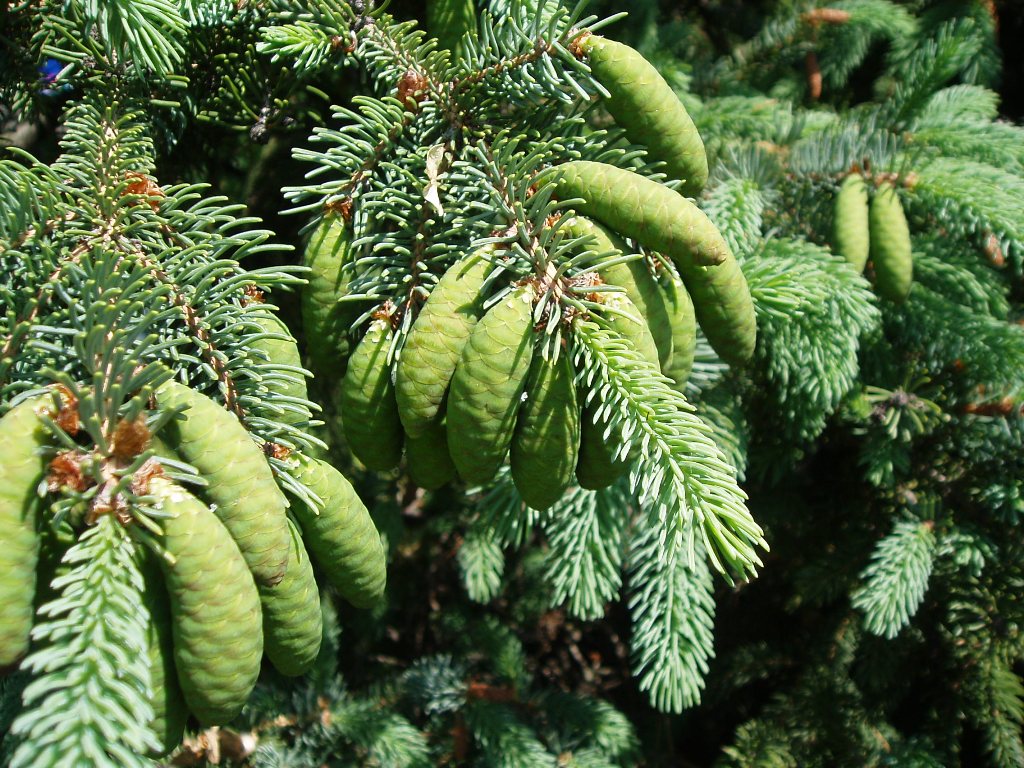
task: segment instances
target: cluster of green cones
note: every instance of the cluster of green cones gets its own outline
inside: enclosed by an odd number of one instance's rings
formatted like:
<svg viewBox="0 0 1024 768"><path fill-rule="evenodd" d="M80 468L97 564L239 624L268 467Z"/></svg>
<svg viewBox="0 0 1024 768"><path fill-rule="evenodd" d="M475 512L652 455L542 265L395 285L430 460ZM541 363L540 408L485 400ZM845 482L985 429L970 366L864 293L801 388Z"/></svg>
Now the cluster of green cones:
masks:
<svg viewBox="0 0 1024 768"><path fill-rule="evenodd" d="M570 344L575 322L592 319L615 333L681 392L692 367L698 324L722 360L740 366L752 357L756 339L755 311L747 283L725 239L699 207L681 193L698 194L707 180L707 159L699 135L683 105L654 68L633 48L584 32L572 46L611 95L604 104L633 142L647 146L649 160L661 162L675 183L665 184L633 171L598 162L573 160L541 169L534 179L536 190L549 186L563 213L554 225L596 264L593 270L568 269L565 264L537 264L532 274L512 274L499 247L484 245L446 267L425 301L399 296L373 304L348 290L360 267L351 252L351 199L329 204L308 245L305 260L311 279L303 297L303 317L315 368L327 379L346 371L338 384L328 382L348 447L368 469L384 471L398 466L404 453L409 475L416 484L432 490L457 477L471 487L491 482L509 453L513 478L526 504L541 510L556 502L574 479L586 488L606 487L629 468L629 456L607 439L594 393L580 389ZM560 297L590 289L588 313ZM548 344L545 330L560 321L564 328L561 345ZM362 338L352 347L349 334L352 327L365 327Z"/></svg>
<svg viewBox="0 0 1024 768"><path fill-rule="evenodd" d="M876 289L881 296L896 303L904 301L909 293L913 280L912 247L907 220L895 187L888 181L883 181L874 191L869 203L868 186L862 173L855 172L845 176L834 202L833 247L859 272L863 272L870 261Z"/></svg>
<svg viewBox="0 0 1024 768"><path fill-rule="evenodd" d="M121 430L128 453L153 452L131 477L134 499L146 500L157 546L136 548L144 584L143 599L150 615L148 640L155 716L152 725L165 753L179 744L190 713L204 726L225 724L238 715L256 683L264 654L280 673L302 675L318 656L322 636L320 595L313 564L335 590L357 607L367 607L381 598L385 584L385 559L381 540L366 509L344 476L327 463L295 453L286 458L293 476L322 502L314 506L283 494L265 454L236 416L222 405L172 379L156 389L151 400L158 409L175 413L158 434L150 434L143 419ZM0 419L0 445L6 460L0 468L0 573L0 666L12 665L31 649L33 620L38 606L55 596L50 585L66 566L61 557L88 519L53 519L38 489L44 479L51 495L76 478L76 467L95 458L89 448L61 449L54 437L54 423L72 432L74 403L59 388L23 400ZM187 490L163 471L167 461L184 462L198 471L197 482ZM109 512L126 525L134 524L131 515L118 515L117 502L104 511L94 504L85 517Z"/></svg>

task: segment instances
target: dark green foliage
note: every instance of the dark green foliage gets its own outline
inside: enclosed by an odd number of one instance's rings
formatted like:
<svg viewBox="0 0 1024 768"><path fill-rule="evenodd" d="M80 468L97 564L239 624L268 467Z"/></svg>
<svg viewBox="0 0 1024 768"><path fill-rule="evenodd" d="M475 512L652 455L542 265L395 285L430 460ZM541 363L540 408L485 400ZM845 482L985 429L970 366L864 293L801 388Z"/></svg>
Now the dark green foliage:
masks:
<svg viewBox="0 0 1024 768"><path fill-rule="evenodd" d="M138 565L142 552L156 562L165 520L137 479L155 466L202 498L203 478L155 441L122 451L118 424L162 432L174 414L152 408L151 394L172 376L234 415L288 497L317 572L324 575L321 648L307 675L286 680L268 666L241 716L220 732L256 746L245 759L222 753L220 766L800 766L1017 766L1024 763L1023 609L1024 423L1024 129L1002 118L1021 107L1005 101L1020 22L1009 2L847 0L825 3L632 3L628 19L584 17L583 8L546 1L432 4L460 21L425 35L423 3L86 1L31 3L0 3L0 111L37 133L0 157L0 411L54 383L77 399L80 424L44 418L45 461L67 451L71 468L29 488L41 522L34 639L20 670L0 677L0 763L144 766L160 744L158 670L144 664L154 633ZM517 291L533 295L510 336L528 339L528 362L485 382L508 418L482 438L453 404L448 382L473 323L445 337L443 323L416 337L452 266L471 254L488 254L461 306L485 318ZM644 94L602 91L602 63L576 45L584 29L643 53L660 98L692 115L711 165L707 184L660 155L643 118ZM564 488L573 460L569 449L533 465L503 458L515 415L534 427L527 369L548 359L569 369L583 431L581 487ZM899 253L914 256L913 271L849 265L833 201L849 177L903 208ZM621 299L613 273L689 286L703 332L695 332L692 307ZM430 351L429 403L403 427L403 368L421 349ZM630 239L619 254L585 241L566 224L570 209L595 215ZM447 442L469 463L487 463L472 494L453 473ZM308 359L334 444L320 444L319 409L299 389ZM274 215L281 241L309 251L289 255L248 214ZM337 399L347 369L359 407L339 420ZM266 334L253 323L268 300L287 327ZM543 182L580 167L602 172L557 189ZM620 309L644 315L651 339L634 336ZM316 477L313 452L352 473ZM52 57L65 72L43 83L36 68ZM724 254L726 280L705 279L706 265ZM294 332L303 358L275 346ZM685 213L666 223L651 201ZM369 610L338 609L337 592ZM276 219L287 198L297 216ZM537 396L541 417L559 410ZM191 721L186 736L205 759Z"/></svg>

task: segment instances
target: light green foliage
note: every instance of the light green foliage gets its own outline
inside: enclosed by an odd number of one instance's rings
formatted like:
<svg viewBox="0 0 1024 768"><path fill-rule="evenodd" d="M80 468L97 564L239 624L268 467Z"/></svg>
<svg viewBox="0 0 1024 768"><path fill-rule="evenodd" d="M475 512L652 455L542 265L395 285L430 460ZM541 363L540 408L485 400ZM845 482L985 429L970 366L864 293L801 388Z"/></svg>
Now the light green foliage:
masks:
<svg viewBox="0 0 1024 768"><path fill-rule="evenodd" d="M710 437L708 427L701 422L683 396L669 388L668 381L623 340L587 321L576 321L573 354L579 382L592 382L589 386L602 400L594 419L609 427L616 458L635 445L641 450L636 464L641 470L632 472L629 481L667 553L681 548L687 558L698 538L703 542L707 555L716 568L724 572L727 567L740 574L751 573L760 561L754 547L767 545L745 506L745 495L736 484L735 475Z"/></svg>
<svg viewBox="0 0 1024 768"><path fill-rule="evenodd" d="M938 109L926 112L914 125L912 143L920 144L947 157L984 162L990 166L1019 176L1024 169L1024 151L1021 147L1024 140L1024 131L1018 126L1003 122L994 122L988 118L981 119L944 114Z"/></svg>
<svg viewBox="0 0 1024 768"><path fill-rule="evenodd" d="M835 201L833 232L832 243L834 252L844 257L857 272L862 272L867 262L869 249L868 194L866 185L862 176L856 172L847 176L840 185Z"/></svg>
<svg viewBox="0 0 1024 768"><path fill-rule="evenodd" d="M323 628L319 595L311 561L297 529L289 522L289 542L288 565L283 579L272 587L260 586L259 591L262 610L265 653L276 669L284 675L292 676L304 674L316 660L320 647Z"/></svg>
<svg viewBox="0 0 1024 768"><path fill-rule="evenodd" d="M985 382L988 389L995 391L1011 391L1019 385L1018 373L1024 363L1024 327L978 312L957 303L954 297L949 297L923 286L916 286L905 304L900 306L890 322L904 324L907 338L912 339L930 368L962 367L965 382Z"/></svg>
<svg viewBox="0 0 1024 768"><path fill-rule="evenodd" d="M566 354L560 354L557 360L546 358L537 350L534 355L525 386L525 399L520 408L510 449L511 474L524 502L537 509L547 509L561 497L571 483L576 465L580 439L580 414L571 362Z"/></svg>
<svg viewBox="0 0 1024 768"><path fill-rule="evenodd" d="M458 262L449 268L434 287L408 333L398 363L396 377L396 396L403 427L408 435L418 438L435 421L459 359L474 327L483 313L481 291L485 280L493 267L482 252Z"/></svg>
<svg viewBox="0 0 1024 768"><path fill-rule="evenodd" d="M39 622L33 629L34 650L21 667L35 676L23 692L25 708L11 728L21 741L10 761L11 768L34 768L40 765L87 765L99 768L141 768L151 764L143 755L159 746L149 725L153 717L146 631L148 615L142 599L143 580L134 559L134 545L112 516L106 516L85 532L63 557L69 570L52 584L60 595L40 609Z"/></svg>
<svg viewBox="0 0 1024 768"><path fill-rule="evenodd" d="M891 95L891 110L897 117L906 117L915 113L925 105L933 93L959 75L972 68L982 60L982 51L987 42L972 18L953 18L938 22L930 37L919 41L917 45L904 51L904 55L893 62L893 73L896 84Z"/></svg>
<svg viewBox="0 0 1024 768"><path fill-rule="evenodd" d="M683 181L682 192L690 196L698 195L706 183L708 176L708 163L703 143L691 118L680 100L658 72L640 53L624 44L596 35L589 35L580 45L593 74L610 95L602 102L619 126L624 128L630 140L647 148L649 161L663 162L669 176Z"/></svg>
<svg viewBox="0 0 1024 768"><path fill-rule="evenodd" d="M629 521L629 498L618 484L597 493L576 488L559 501L544 519L543 527L550 548L545 558L545 577L552 587L551 601L554 606L564 604L571 615L587 620L598 619L604 615L606 605L618 596L622 581L621 570L624 531Z"/></svg>
<svg viewBox="0 0 1024 768"><path fill-rule="evenodd" d="M777 194L760 182L741 174L734 176L728 175L711 189L702 205L709 218L718 228L733 253L742 260L755 249L763 234L765 212L776 202ZM731 173L731 165L740 164L732 157L723 159L723 163L732 161L723 173ZM741 170L755 172L759 170L756 165L760 160L759 155L753 155L755 167Z"/></svg>
<svg viewBox="0 0 1024 768"><path fill-rule="evenodd" d="M556 758L520 719L512 708L503 704L483 701L475 703L466 710L467 722L480 749L484 764L498 768L550 768L556 764Z"/></svg>
<svg viewBox="0 0 1024 768"><path fill-rule="evenodd" d="M728 95L705 99L698 111L694 112L694 119L705 141L710 156L716 157L723 145L731 140L742 139L777 141L782 142L796 129L800 127L794 114L795 108L791 102L759 95ZM714 196L714 187L710 191Z"/></svg>
<svg viewBox="0 0 1024 768"><path fill-rule="evenodd" d="M938 222L945 227L949 236L956 236L982 247L991 234L1017 276L1024 272L1024 181L1022 177L970 159L938 157L916 165L914 185L908 200L910 211L933 210Z"/></svg>
<svg viewBox="0 0 1024 768"><path fill-rule="evenodd" d="M726 384L701 393L701 415L712 431L712 437L729 462L735 467L739 481L744 481L749 461L748 453L751 436L751 426L743 407L743 403L730 386Z"/></svg>
<svg viewBox="0 0 1024 768"><path fill-rule="evenodd" d="M751 262L750 281L764 341L758 352L761 373L768 385L762 389L773 413L784 416L786 440L806 441L816 438L824 428L828 417L855 385L860 369L858 355L862 338L878 327L879 313L867 282L842 259L831 255L824 249L799 240L772 239L766 242L756 262Z"/></svg>
<svg viewBox="0 0 1024 768"><path fill-rule="evenodd" d="M992 269L972 252L964 253L958 244L952 243L938 235L932 236L915 237L914 278L916 283L937 295L982 315L1004 320L1009 316L1008 285L998 271Z"/></svg>
<svg viewBox="0 0 1024 768"><path fill-rule="evenodd" d="M41 501L37 498L37 488L46 463L41 451L51 439L38 413L52 406L52 398L48 394L24 400L0 418L0 524L0 613L0 667L14 663L28 650L35 590L35 574L39 545L36 529L37 507Z"/></svg>
<svg viewBox="0 0 1024 768"><path fill-rule="evenodd" d="M584 409L581 428L582 433L578 464L576 471L578 481L583 488L597 490L607 487L626 472L635 451L628 458L615 454L615 442L608 439L607 431L596 417L597 406L591 405ZM619 335L633 349L655 368L659 369L659 355L652 333L645 319L625 293L609 293L604 300L602 318L608 327Z"/></svg>
<svg viewBox="0 0 1024 768"><path fill-rule="evenodd" d="M170 0L141 0L130 2L123 0L72 0L64 12L74 22L69 25L62 24L63 19L52 19L46 29L49 44L59 51L62 46L67 46L62 52L68 59L79 62L85 69L84 59L90 56L113 66L125 56L133 65L136 75L144 79L169 75L180 65L184 54L184 40L185 24L178 5ZM73 30L83 28L85 34L79 39L72 38Z"/></svg>
<svg viewBox="0 0 1024 768"><path fill-rule="evenodd" d="M875 284L880 294L891 301L903 302L910 290L913 277L912 248L908 224L898 194L893 186L885 182L875 192L870 203L870 252L875 274Z"/></svg>
<svg viewBox="0 0 1024 768"><path fill-rule="evenodd" d="M302 503L293 503L293 510L299 521L308 550L333 587L347 600L357 607L370 607L382 598L386 582L385 554L379 534L366 508L346 478L332 466L316 459L301 459L295 474L323 503L316 509Z"/></svg>
<svg viewBox="0 0 1024 768"><path fill-rule="evenodd" d="M500 543L482 531L471 531L464 539L458 551L458 562L462 582L470 599L479 603L488 603L500 593L504 572L505 560Z"/></svg>
<svg viewBox="0 0 1024 768"><path fill-rule="evenodd" d="M648 693L651 703L661 711L680 712L699 703L713 650L713 624L715 607L712 576L705 559L698 555L689 562L684 551L678 551L667 557L662 553L657 530L650 529L636 534L630 548L630 605L634 628L632 648L634 673L640 678L640 688Z"/></svg>
<svg viewBox="0 0 1024 768"><path fill-rule="evenodd" d="M573 489L542 513L527 507L505 467L481 494L418 492L447 482L445 396L461 345L440 377L424 429L406 444L408 475L360 473L359 488L387 522L401 600L346 619L343 645L328 600L326 644L309 677L284 681L271 673L234 728L255 730L261 738L253 766L632 765L715 759L732 766L908 766L1021 764L1020 558L1023 330L1020 325L1022 130L996 120L996 15L1012 36L1006 4L879 0L761 4L732 15L725 4L636 4L618 27L555 2L489 0L457 57L438 49L415 20L395 21L383 3L191 2L11 2L1 10L0 101L44 140L29 150L42 159L55 125L65 138L51 166L9 152L0 167L0 401L64 382L79 398L80 431L49 434L79 462L85 479L40 496L39 603L66 599L54 585L83 585L89 608L40 618L51 664L0 681L0 763L25 739L26 764L133 764L119 752L148 722L140 670L148 597L123 586L136 576L100 554L95 530L132 546L157 543L163 518L136 493L146 454L116 446L112 430L123 421L161 431L173 414L150 400L167 372L244 424L241 443L260 446L309 537L310 558L342 589L357 575L376 600L383 589L384 547L351 487L305 465L317 441L302 432L310 412L295 378L258 353L251 296L299 282L280 266L242 270L239 258L285 264L242 209L167 179L203 175L256 209L276 207L260 190L292 173L284 154L303 124L317 127L295 157L312 162L306 182L286 191L331 258L312 258L304 342L332 399L345 367L350 335L371 323L367 309L381 307L391 320L377 382L400 381L420 323L452 265L487 247L490 272L468 296L481 308L529 284L531 364L556 350L570 363L589 438L629 476L600 494ZM915 233L914 289L902 305L878 301L857 271L831 254L835 183L854 168L873 184L894 179ZM700 204L717 234L671 189L683 189L656 147L687 122L651 132L653 105L679 110L652 69L624 48L579 35L607 28L644 50L697 118L715 163ZM618 264L567 238L558 213L570 197L543 179L588 162L629 183L580 185L579 198L605 191L609 224L644 258ZM866 567L871 549L914 498L940 498L927 592L897 563L888 578L911 585L902 594ZM705 329L695 332L692 308L676 306L674 334L638 294L625 293L653 334L658 359L612 327L616 277L651 265L662 282L684 273ZM752 576L763 541L735 478L744 472L754 511L776 549L762 583L723 590L713 611L707 563ZM629 649L653 705L669 711L703 700L681 723L660 724L624 691ZM865 629L861 612L916 613L892 639ZM167 476L202 487L210 479L155 445ZM624 700L646 740L642 756L626 719L594 698L605 690ZM26 684L36 728L11 734L12 704ZM610 84L640 75L651 88L612 89L608 125L599 69L611 64ZM743 270L691 263L724 244ZM675 254L643 238L664 224L680 230ZM40 83L36 67L51 57L70 64L57 83ZM825 88L812 106L805 63L815 52ZM74 691L46 689L99 658ZM711 615L721 639L708 684ZM40 751L33 743L66 737L73 750ZM55 562L89 544L92 563ZM460 571L471 598L495 605L471 605L453 588ZM850 603L886 594L871 611ZM624 587L631 609L610 605Z"/></svg>
<svg viewBox="0 0 1024 768"><path fill-rule="evenodd" d="M510 447L523 392L534 351L533 328L533 291L528 285L514 290L489 310L474 328L460 358L452 379L448 402L447 420L449 449L459 475L470 486L486 483L493 478Z"/></svg>
<svg viewBox="0 0 1024 768"><path fill-rule="evenodd" d="M296 68L303 70L318 70L329 62L334 51L332 40L321 27L308 21L300 20L293 24L283 24L262 28L262 41L257 43L256 50L270 55L272 61L283 59L294 61Z"/></svg>
<svg viewBox="0 0 1024 768"><path fill-rule="evenodd" d="M864 614L866 628L874 634L892 638L913 618L927 590L936 547L936 539L931 521L906 520L897 522L891 533L878 543L872 556L872 562L861 574L864 584L853 596L853 605Z"/></svg>
<svg viewBox="0 0 1024 768"><path fill-rule="evenodd" d="M998 118L998 94L982 86L966 84L958 84L938 90L931 94L917 114L918 125L929 126L936 126L956 120L977 121L990 121Z"/></svg>
<svg viewBox="0 0 1024 768"><path fill-rule="evenodd" d="M388 470L398 465L402 454L403 432L396 403L389 359L393 336L389 319L385 317L373 321L353 353L344 379L340 387L340 411L350 449L367 468L375 470Z"/></svg>
<svg viewBox="0 0 1024 768"><path fill-rule="evenodd" d="M170 447L184 460L196 468L208 484L202 492L239 547L252 574L259 582L269 585L277 583L284 575L288 550L286 503L265 457L236 416L202 394L172 380L157 390L157 402L165 410L182 412L161 431Z"/></svg>
<svg viewBox="0 0 1024 768"><path fill-rule="evenodd" d="M1024 725L1024 684L1013 669L1003 660L996 658L982 661L982 672L984 688L984 707L977 718L983 728L987 748L995 764L1001 766L1019 765L1024 759L1024 741L1021 736Z"/></svg>
<svg viewBox="0 0 1024 768"><path fill-rule="evenodd" d="M252 690L259 673L264 644L259 593L239 548L222 522L198 499L165 479L156 476L151 482L151 492L158 498L160 510L165 513L161 545L175 558L173 563L161 562L170 598L176 668L184 697L190 711L205 725L223 725L238 715Z"/></svg>
<svg viewBox="0 0 1024 768"><path fill-rule="evenodd" d="M334 733L351 742L372 761L383 768L425 768L429 765L426 739L406 718L382 708L373 700L342 703L331 714L335 724Z"/></svg>

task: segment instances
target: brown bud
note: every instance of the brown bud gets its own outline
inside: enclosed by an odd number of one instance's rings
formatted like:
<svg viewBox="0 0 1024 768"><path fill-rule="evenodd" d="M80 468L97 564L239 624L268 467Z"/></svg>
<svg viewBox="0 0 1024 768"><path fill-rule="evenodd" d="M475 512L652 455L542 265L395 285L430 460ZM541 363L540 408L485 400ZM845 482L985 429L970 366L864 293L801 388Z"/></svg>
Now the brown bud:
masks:
<svg viewBox="0 0 1024 768"><path fill-rule="evenodd" d="M428 80L423 74L411 69L405 72L399 81L397 91L397 97L400 102L415 111L417 105L426 97L425 92L428 86Z"/></svg>
<svg viewBox="0 0 1024 768"><path fill-rule="evenodd" d="M817 8L806 11L802 16L803 21L814 26L822 23L837 24L842 24L848 22L851 17L850 12L844 10L832 8Z"/></svg>
<svg viewBox="0 0 1024 768"><path fill-rule="evenodd" d="M152 478L164 475L161 463L154 457L150 457L132 476L132 491L137 495L147 495L149 492L149 483Z"/></svg>
<svg viewBox="0 0 1024 768"><path fill-rule="evenodd" d="M78 409L78 402L77 398L70 390L63 386L58 386L57 389L60 395L61 405L60 410L54 419L55 423L65 432L69 435L76 435L80 427L80 419Z"/></svg>
<svg viewBox="0 0 1024 768"><path fill-rule="evenodd" d="M246 306L250 303L264 303L265 299L265 294L256 284L246 284L243 289L243 293L244 297L243 301L243 305Z"/></svg>
<svg viewBox="0 0 1024 768"><path fill-rule="evenodd" d="M82 469L82 456L79 451L71 450L65 450L58 453L49 463L46 479L48 491L52 493L67 489L79 492L83 491L92 484L91 478L86 477Z"/></svg>
<svg viewBox="0 0 1024 768"><path fill-rule="evenodd" d="M125 194L131 194L143 196L150 198L148 202L151 207L155 210L159 207L159 203L155 198L163 197L164 193L160 186L153 180L143 174L131 171L126 173L128 183L125 189Z"/></svg>
<svg viewBox="0 0 1024 768"><path fill-rule="evenodd" d="M117 423L111 441L111 447L112 455L118 459L128 461L143 452L150 442L151 434L144 417L140 415L133 420L122 419Z"/></svg>
<svg viewBox="0 0 1024 768"><path fill-rule="evenodd" d="M570 42L568 48L571 54L578 59L584 58L583 44L592 34L589 30L585 30Z"/></svg>
<svg viewBox="0 0 1024 768"><path fill-rule="evenodd" d="M291 452L287 447L278 443L272 441L268 441L262 444L263 453L269 458L275 458L280 460L284 460L288 458Z"/></svg>
<svg viewBox="0 0 1024 768"><path fill-rule="evenodd" d="M325 215L330 214L334 214L341 215L347 223L351 220L353 204L351 198L344 198L332 201L324 205L324 211Z"/></svg>
<svg viewBox="0 0 1024 768"><path fill-rule="evenodd" d="M1000 246L999 240L995 235L990 233L987 237L984 248L984 252L990 263L993 267L1000 268L1004 267L1006 262L1004 254Z"/></svg>
<svg viewBox="0 0 1024 768"><path fill-rule="evenodd" d="M517 699L516 693L511 687L503 686L495 686L483 682L473 681L468 684L466 691L466 698L469 700L481 700L495 702L511 702Z"/></svg>
<svg viewBox="0 0 1024 768"><path fill-rule="evenodd" d="M808 51L805 60L809 94L812 100L817 100L821 97L822 91L822 77L817 57L815 51Z"/></svg>

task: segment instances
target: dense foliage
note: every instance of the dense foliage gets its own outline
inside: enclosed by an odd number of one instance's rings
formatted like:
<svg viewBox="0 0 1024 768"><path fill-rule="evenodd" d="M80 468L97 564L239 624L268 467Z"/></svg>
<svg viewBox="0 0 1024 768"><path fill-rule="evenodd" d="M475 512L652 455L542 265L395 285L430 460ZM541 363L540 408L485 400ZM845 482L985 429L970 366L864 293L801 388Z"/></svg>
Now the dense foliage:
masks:
<svg viewBox="0 0 1024 768"><path fill-rule="evenodd" d="M306 765L656 766L1022 765L1024 506L1024 131L1004 116L1016 109L1002 49L1022 23L1009 4L934 0L661 4L571 6L552 0L406 3L197 0L10 1L0 4L0 99L17 147L0 153L0 412L4 419L41 392L60 392L30 445L0 427L4 455L49 466L28 496L41 511L39 566L0 553L0 592L34 585L32 647L0 680L0 760L19 766L149 764L161 744L158 667L144 662L156 615L147 600L147 560L166 553L165 512L141 478L154 467L203 495L203 466L150 442L175 416L156 396L172 377L232 411L263 451L277 485L293 499L292 524L322 501L303 468L323 459L349 476L382 535L389 563L386 599L358 612L334 599L346 577L322 579L322 642L307 674L288 679L266 664L241 716L219 730L191 721L175 764ZM474 475L502 431L432 433L425 447L378 395L397 379L418 318L448 269L471 253L493 264L474 292L482 317L522 290L535 296L519 323L537 360L566 365L584 425L563 429L585 453L587 424L622 477L601 489L557 484L549 507L522 478L573 477L562 450L525 475L513 444L512 465ZM687 214L721 239L750 295L758 332L748 360L720 330L736 318L735 292L715 293L727 311L702 310L690 374L673 377L664 348L646 353L610 274L624 265L672 285L695 269L646 238L672 222L606 221L632 240L609 251L575 226L572 214L609 215L566 177L597 165L648 194L693 195ZM660 162L659 148L677 136L639 134L599 55L601 39L627 42L654 64L693 120L710 163L706 187L696 166ZM259 325L278 305L308 368L276 362L266 343L291 337ZM334 284L317 284L327 244L345 243ZM473 426L452 396L474 389L462 381L432 413ZM655 345L672 325L637 300ZM491 381L491 396L516 374L529 382L526 363ZM0 469L0 502L17 479ZM501 345L480 354L506 360Z"/></svg>

